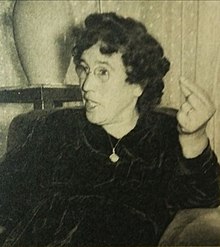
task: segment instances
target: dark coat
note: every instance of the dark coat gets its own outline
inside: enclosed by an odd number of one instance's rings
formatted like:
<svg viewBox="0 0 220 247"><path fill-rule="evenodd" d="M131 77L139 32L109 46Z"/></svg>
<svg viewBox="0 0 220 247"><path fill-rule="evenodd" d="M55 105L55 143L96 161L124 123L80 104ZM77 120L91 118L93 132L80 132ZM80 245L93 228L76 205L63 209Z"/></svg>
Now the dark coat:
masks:
<svg viewBox="0 0 220 247"><path fill-rule="evenodd" d="M83 246L136 245L156 245L164 231L175 215L177 211L184 208L213 207L219 205L219 191L217 180L219 166L215 155L209 146L198 157L191 159L184 158L178 141L177 122L175 118L156 112L149 112L140 118L135 128L122 138L117 146L116 151L120 158L117 163L112 163L109 158L112 149L108 135L102 127L89 123L86 118L83 110L66 109L49 114L39 119L35 124L25 143L15 150L11 150L6 156L1 166L0 197L1 203L0 217L1 223L6 229L5 233L0 235L5 245L34 246L58 245ZM114 137L110 136L112 144L118 142Z"/></svg>

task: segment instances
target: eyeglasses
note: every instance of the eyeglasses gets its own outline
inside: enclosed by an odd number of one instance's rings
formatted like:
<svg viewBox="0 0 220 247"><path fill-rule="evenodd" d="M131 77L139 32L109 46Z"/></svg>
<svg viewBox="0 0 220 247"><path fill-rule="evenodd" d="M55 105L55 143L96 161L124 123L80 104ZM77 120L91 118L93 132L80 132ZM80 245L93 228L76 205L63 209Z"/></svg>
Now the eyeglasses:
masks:
<svg viewBox="0 0 220 247"><path fill-rule="evenodd" d="M87 79L89 75L89 74L93 73L101 82L107 82L109 79L109 73L108 69L102 66L99 66L94 69L94 71L90 71L90 68L87 66L80 64L78 66L77 64L75 69L80 81L80 83L84 83Z"/></svg>

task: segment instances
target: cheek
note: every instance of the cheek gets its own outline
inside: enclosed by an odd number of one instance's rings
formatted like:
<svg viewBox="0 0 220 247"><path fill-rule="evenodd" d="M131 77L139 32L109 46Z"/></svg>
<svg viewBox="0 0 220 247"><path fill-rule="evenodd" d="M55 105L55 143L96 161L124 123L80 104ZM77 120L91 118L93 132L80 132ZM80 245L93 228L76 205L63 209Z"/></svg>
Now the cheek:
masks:
<svg viewBox="0 0 220 247"><path fill-rule="evenodd" d="M104 87L98 89L97 91L99 92L99 96L103 105L104 106L110 109L120 108L126 104L129 104L134 98L133 92L133 88L128 87L123 85L119 85L115 83L115 84L110 85L112 86L107 85Z"/></svg>
<svg viewBox="0 0 220 247"><path fill-rule="evenodd" d="M103 102L103 103L105 107L106 108L110 110L114 109L118 107L120 108L120 104L121 102L120 98L121 94L119 94L116 92L108 92L108 93L102 96Z"/></svg>

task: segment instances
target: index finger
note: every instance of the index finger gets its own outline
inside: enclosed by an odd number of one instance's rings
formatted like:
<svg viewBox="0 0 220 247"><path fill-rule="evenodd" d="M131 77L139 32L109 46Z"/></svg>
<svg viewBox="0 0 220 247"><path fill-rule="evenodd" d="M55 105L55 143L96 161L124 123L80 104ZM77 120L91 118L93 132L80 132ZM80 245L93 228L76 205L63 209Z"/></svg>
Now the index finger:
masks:
<svg viewBox="0 0 220 247"><path fill-rule="evenodd" d="M180 84L180 88L182 93L183 93L184 97L186 98L191 95L191 91L185 86L186 85Z"/></svg>
<svg viewBox="0 0 220 247"><path fill-rule="evenodd" d="M209 99L208 99L209 97L207 93L200 87L199 88L198 84L192 83L187 80L188 79L181 78L180 81L181 84L191 92L191 94L194 94L194 96L198 97L202 102L206 104L209 103Z"/></svg>

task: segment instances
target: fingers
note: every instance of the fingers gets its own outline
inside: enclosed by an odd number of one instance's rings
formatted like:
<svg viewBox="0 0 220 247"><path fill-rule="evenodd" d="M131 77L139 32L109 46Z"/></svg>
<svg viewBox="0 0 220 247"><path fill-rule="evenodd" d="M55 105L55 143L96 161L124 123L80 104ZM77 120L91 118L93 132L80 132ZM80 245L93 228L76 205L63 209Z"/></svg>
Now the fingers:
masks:
<svg viewBox="0 0 220 247"><path fill-rule="evenodd" d="M195 83L191 83L187 80L183 78L181 78L180 81L181 90L183 94L185 97L185 101L186 101L191 105L193 109L204 109L211 112L212 114L215 112L215 108L214 104L207 93Z"/></svg>
<svg viewBox="0 0 220 247"><path fill-rule="evenodd" d="M191 93L191 91L185 86L184 86L183 82L182 84L180 80L180 82L181 90L183 94L185 97L186 99Z"/></svg>
<svg viewBox="0 0 220 247"><path fill-rule="evenodd" d="M190 104L193 109L198 109L203 107L204 102L201 101L200 98L197 97L193 94L192 94L188 96L187 100L188 104Z"/></svg>
<svg viewBox="0 0 220 247"><path fill-rule="evenodd" d="M215 112L215 108L213 103L206 92L197 85L198 84L193 83L189 83L189 81L185 79L181 78L180 83L181 90L185 98L184 102L181 106L179 110L177 115L177 119L179 124L179 129L186 133L192 133L200 129L202 125L203 126L207 126L206 125L209 119L213 116Z"/></svg>
<svg viewBox="0 0 220 247"><path fill-rule="evenodd" d="M180 110L186 113L186 114L193 109L192 105L191 104L190 105L187 101L183 103Z"/></svg>
<svg viewBox="0 0 220 247"><path fill-rule="evenodd" d="M182 77L180 80L180 83L181 89L185 97L187 98L192 94L202 102L205 104L210 104L210 100L208 94L201 88L196 84L188 81L188 80Z"/></svg>
<svg viewBox="0 0 220 247"><path fill-rule="evenodd" d="M178 126L177 127L179 132L182 133L189 133L192 131L188 129L188 118L187 118L185 113L183 112L178 112L177 117L178 122Z"/></svg>

